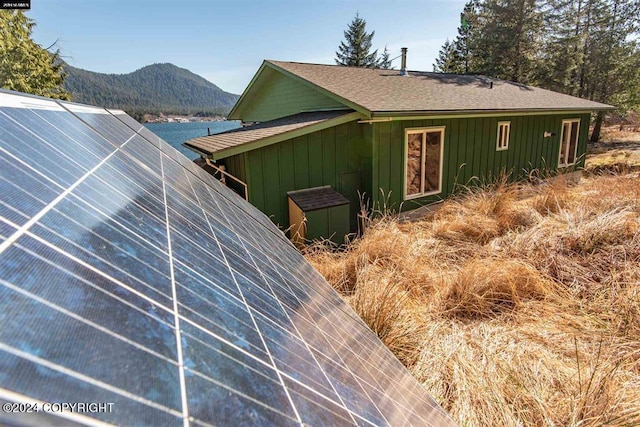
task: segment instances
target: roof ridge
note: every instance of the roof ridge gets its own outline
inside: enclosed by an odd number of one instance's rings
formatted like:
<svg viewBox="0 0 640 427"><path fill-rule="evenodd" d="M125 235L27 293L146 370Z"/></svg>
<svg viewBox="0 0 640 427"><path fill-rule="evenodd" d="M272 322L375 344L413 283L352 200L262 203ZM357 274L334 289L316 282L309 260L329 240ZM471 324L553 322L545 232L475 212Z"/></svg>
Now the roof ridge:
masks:
<svg viewBox="0 0 640 427"><path fill-rule="evenodd" d="M442 111L463 113L480 110L524 112L545 110L552 111L591 111L615 108L608 105L531 85L479 74L456 74L409 70L409 77L400 75L397 70L287 61L265 60L270 66L312 85L350 107L369 115L376 112L419 113Z"/></svg>
<svg viewBox="0 0 640 427"><path fill-rule="evenodd" d="M296 64L303 65L321 66L330 67L348 68L352 69L371 70L386 70L395 71L392 69L387 69L376 67L371 67L351 66L347 66L336 64L325 64L305 62L295 61L289 61L275 60L265 59L266 62L275 63L275 64L280 63ZM397 71L399 70L394 70Z"/></svg>
<svg viewBox="0 0 640 427"><path fill-rule="evenodd" d="M400 71L392 68L388 69L376 67L347 66L336 64L325 64L308 62L276 60L272 59L265 59L264 61L276 64L279 63L293 64L315 66L331 67L349 69L353 69L375 71ZM520 84L524 84L482 74L468 74L448 73L420 70L414 70L408 69L407 73L414 73L429 74L441 76L473 77L491 79L495 82L503 82ZM525 86L536 87L530 85Z"/></svg>

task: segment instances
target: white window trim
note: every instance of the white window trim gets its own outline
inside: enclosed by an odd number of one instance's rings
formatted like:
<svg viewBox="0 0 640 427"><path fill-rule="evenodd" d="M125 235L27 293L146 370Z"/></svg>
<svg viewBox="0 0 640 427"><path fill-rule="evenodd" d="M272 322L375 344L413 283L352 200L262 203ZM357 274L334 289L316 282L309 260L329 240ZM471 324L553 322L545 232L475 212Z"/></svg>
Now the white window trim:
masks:
<svg viewBox="0 0 640 427"><path fill-rule="evenodd" d="M431 127L405 128L404 155L403 186L403 192L404 200L410 200L437 194L442 193L443 168L444 158L445 126L433 126ZM408 157L408 137L409 133L424 133L425 135L422 143L426 144L426 132L440 131L441 138L440 143L439 181L439 185L438 189L430 192L407 195L407 179ZM426 150L422 150L422 154L421 165L424 165ZM422 172L424 180L424 169Z"/></svg>
<svg viewBox="0 0 640 427"><path fill-rule="evenodd" d="M510 139L510 121L500 121L497 125L496 149L496 151L501 151L508 150L509 143ZM506 126L506 139L505 145L502 148L500 145L500 127L502 126Z"/></svg>
<svg viewBox="0 0 640 427"><path fill-rule="evenodd" d="M580 131L580 119L564 119L562 121L560 137L559 144L558 167L568 167L576 164L577 160L577 151L579 143ZM576 141L574 153L573 157L574 159L573 163L560 163L561 156L562 152L562 142L564 138L564 131L566 123L577 123ZM565 159L568 159L568 155L570 143L566 147Z"/></svg>

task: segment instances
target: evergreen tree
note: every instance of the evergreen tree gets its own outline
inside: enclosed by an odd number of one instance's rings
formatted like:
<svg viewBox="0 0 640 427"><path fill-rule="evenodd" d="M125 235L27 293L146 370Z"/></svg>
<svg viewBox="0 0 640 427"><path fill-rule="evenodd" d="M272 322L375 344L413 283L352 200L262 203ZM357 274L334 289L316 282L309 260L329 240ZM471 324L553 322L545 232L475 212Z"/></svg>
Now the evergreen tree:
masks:
<svg viewBox="0 0 640 427"><path fill-rule="evenodd" d="M456 55L457 67L460 73L466 74L473 73L474 64L473 63L473 46L476 40L474 39L475 33L474 31L477 27L477 12L478 0L470 0L465 5L461 17L461 23L458 29L458 34L454 42Z"/></svg>
<svg viewBox="0 0 640 427"><path fill-rule="evenodd" d="M3 88L32 94L61 99L70 99L70 95L62 86L65 75L58 51L51 53L30 39L35 22L26 17L22 11L0 10L0 86Z"/></svg>
<svg viewBox="0 0 640 427"><path fill-rule="evenodd" d="M583 62L585 44L584 29L585 3L590 0L548 0L547 4L543 7L544 23L547 30L541 50L540 61L535 79L536 84L549 89L577 96L578 92L578 75Z"/></svg>
<svg viewBox="0 0 640 427"><path fill-rule="evenodd" d="M529 83L533 80L538 62L539 47L543 36L543 26L542 15L536 0L487 0L479 6L477 36L473 47L477 62L474 66L476 72L516 82Z"/></svg>
<svg viewBox="0 0 640 427"><path fill-rule="evenodd" d="M392 64L390 58L390 54L387 48L387 46L386 45L382 54L381 54L377 65L379 68L386 69L393 69Z"/></svg>
<svg viewBox="0 0 640 427"><path fill-rule="evenodd" d="M589 44L590 49L589 54L590 69L588 85L588 98L599 102L610 103L615 99L623 100L622 94L638 92L638 48L637 36L640 29L638 17L640 13L640 4L635 0L608 0L603 2L595 21L597 25L592 32L593 37ZM604 117L604 112L598 112L590 141L595 142L599 141L601 127Z"/></svg>
<svg viewBox="0 0 640 427"><path fill-rule="evenodd" d="M637 39L638 29L638 2L630 0L554 0L549 2L546 42L542 47L544 59L539 69L538 84L543 87L600 102L615 104L622 112L640 105L638 97L640 74ZM591 136L592 141L598 141L604 113L599 113L596 118L593 132Z"/></svg>
<svg viewBox="0 0 640 427"><path fill-rule="evenodd" d="M355 17L344 33L345 41L341 42L340 46L336 52L336 64L344 66L352 66L373 68L378 66L377 50L370 52L372 45L372 41L375 31L368 33L366 31L366 21L360 17L357 12Z"/></svg>
<svg viewBox="0 0 640 427"><path fill-rule="evenodd" d="M466 4L462 16L462 23L454 43L446 41L433 67L439 71L477 73L542 87L599 102L613 104L625 111L640 107L640 0L473 0ZM590 140L597 141L604 114L598 113ZM470 26L465 24L465 16L469 17ZM460 66L463 55L465 66Z"/></svg>
<svg viewBox="0 0 640 427"><path fill-rule="evenodd" d="M596 39L602 36L601 27L605 20L606 0L550 0L547 7L544 11L546 18L545 22L547 29L544 43L541 47L543 59L539 67L536 83L547 88L580 97L590 97L589 93L592 92L593 80L594 62L601 53L597 47L599 43Z"/></svg>
<svg viewBox="0 0 640 427"><path fill-rule="evenodd" d="M478 14L477 10L478 4L478 0L470 0L465 5L461 15L461 20L457 35L453 42L447 40L440 51L439 55L434 66L434 71L459 74L472 74L477 72L474 59L475 30L477 26Z"/></svg>
<svg viewBox="0 0 640 427"><path fill-rule="evenodd" d="M433 65L433 72L452 73L457 74L462 71L459 65L459 59L456 51L455 44L451 42L447 39L444 44L440 50L436 61Z"/></svg>

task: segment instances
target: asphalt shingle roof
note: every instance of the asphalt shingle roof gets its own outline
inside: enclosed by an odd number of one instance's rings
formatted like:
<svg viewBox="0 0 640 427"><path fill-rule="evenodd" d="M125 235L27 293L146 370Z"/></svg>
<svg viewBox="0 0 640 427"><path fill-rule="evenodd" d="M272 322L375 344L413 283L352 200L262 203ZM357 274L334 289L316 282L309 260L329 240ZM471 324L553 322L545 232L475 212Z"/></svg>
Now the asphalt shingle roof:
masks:
<svg viewBox="0 0 640 427"><path fill-rule="evenodd" d="M342 205L349 204L349 200L341 194L334 190L332 190L330 186L325 186L308 189L288 192L287 194L292 200L302 211L306 212L338 206Z"/></svg>
<svg viewBox="0 0 640 427"><path fill-rule="evenodd" d="M546 110L589 110L610 109L610 106L547 90L483 76L476 76L410 71L408 76L400 75L399 70L388 70L275 61L266 61L346 100L356 104L372 112L433 112Z"/></svg>
<svg viewBox="0 0 640 427"><path fill-rule="evenodd" d="M212 153L243 144L268 138L277 135L289 132L336 118L351 113L352 111L339 110L338 111L305 112L277 119L227 131L217 134L192 139L182 144L188 147L195 148L200 151L207 153Z"/></svg>
<svg viewBox="0 0 640 427"><path fill-rule="evenodd" d="M613 109L615 107L547 90L483 76L461 75L413 71L409 71L408 75L401 75L398 70L389 70L277 61L264 61L272 67L293 75L314 85L343 101L346 108L351 107L368 115L367 111L371 113L391 116L414 113L419 114L449 114L533 111L588 111ZM192 139L182 145L207 154L221 151L240 145L262 140L317 124L352 112L352 111L329 111L305 112L213 135Z"/></svg>

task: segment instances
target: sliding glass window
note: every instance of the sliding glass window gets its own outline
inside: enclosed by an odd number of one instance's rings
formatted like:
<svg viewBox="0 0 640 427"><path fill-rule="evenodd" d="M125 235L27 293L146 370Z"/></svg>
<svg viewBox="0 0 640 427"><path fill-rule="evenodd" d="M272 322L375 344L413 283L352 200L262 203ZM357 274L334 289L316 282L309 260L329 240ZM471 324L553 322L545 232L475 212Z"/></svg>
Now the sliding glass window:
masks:
<svg viewBox="0 0 640 427"><path fill-rule="evenodd" d="M578 141L580 121L579 119L571 119L567 120L563 120L562 125L561 140L558 166L563 167L570 166L576 163L576 157Z"/></svg>
<svg viewBox="0 0 640 427"><path fill-rule="evenodd" d="M411 129L406 129L405 134L405 199L420 197L440 193L442 190L442 165L443 159L444 127L429 127L431 128Z"/></svg>

